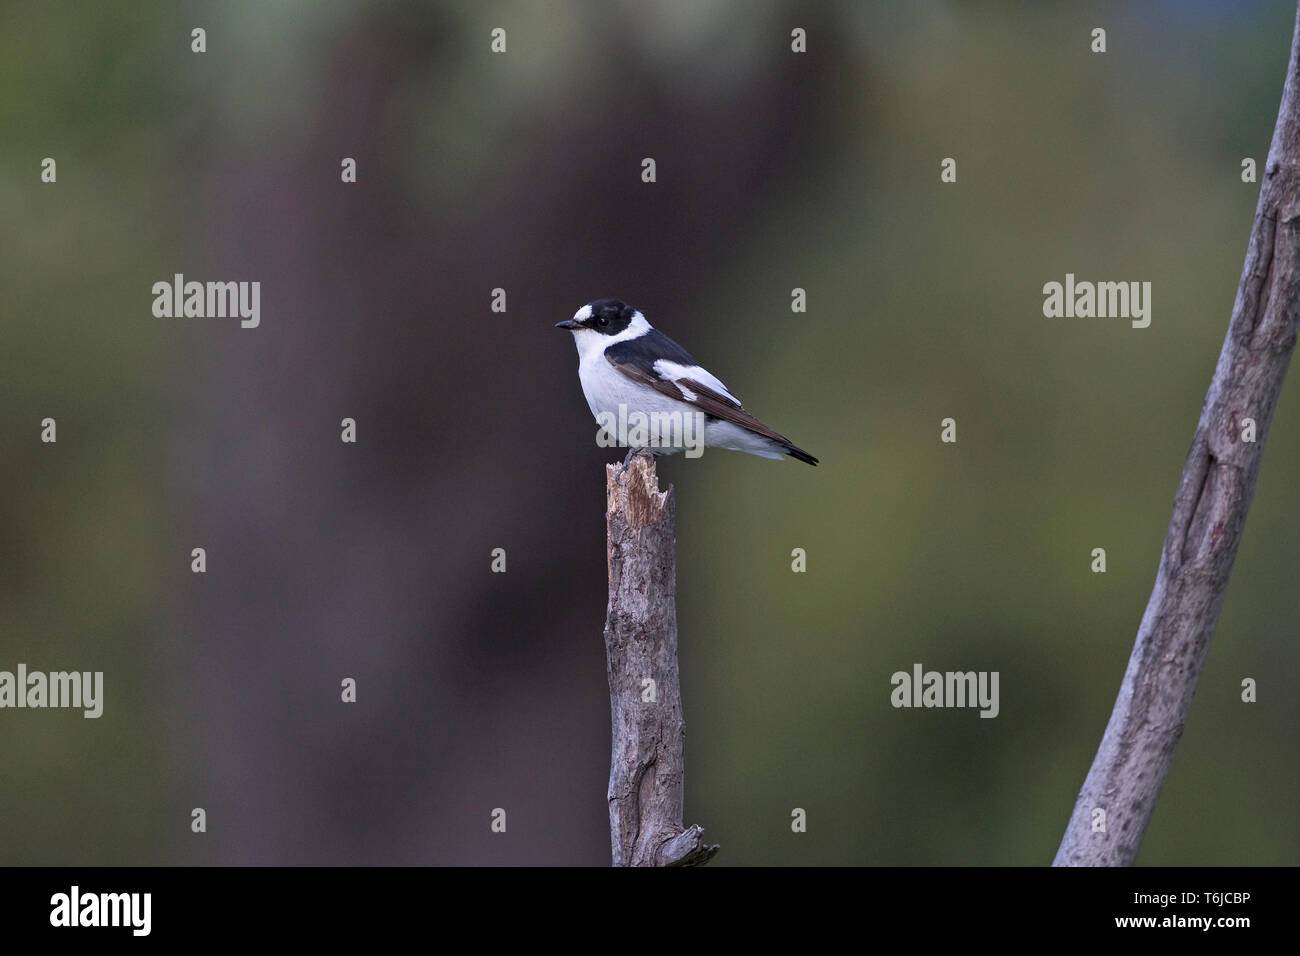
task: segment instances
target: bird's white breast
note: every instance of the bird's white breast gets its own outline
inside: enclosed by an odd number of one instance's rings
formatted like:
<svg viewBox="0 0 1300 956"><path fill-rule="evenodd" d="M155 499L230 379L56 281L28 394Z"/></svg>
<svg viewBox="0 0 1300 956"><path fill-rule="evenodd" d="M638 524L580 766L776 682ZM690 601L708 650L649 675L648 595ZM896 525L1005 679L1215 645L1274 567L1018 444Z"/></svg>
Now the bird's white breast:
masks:
<svg viewBox="0 0 1300 956"><path fill-rule="evenodd" d="M603 412L618 413L620 403L626 405L629 412L633 410L649 411L668 408L672 401L651 389L634 382L616 369L604 356L605 349L611 345L644 335L651 327L638 311L627 329L615 335L604 335L592 330L577 330L573 334L579 357L579 378L584 395L594 417Z"/></svg>

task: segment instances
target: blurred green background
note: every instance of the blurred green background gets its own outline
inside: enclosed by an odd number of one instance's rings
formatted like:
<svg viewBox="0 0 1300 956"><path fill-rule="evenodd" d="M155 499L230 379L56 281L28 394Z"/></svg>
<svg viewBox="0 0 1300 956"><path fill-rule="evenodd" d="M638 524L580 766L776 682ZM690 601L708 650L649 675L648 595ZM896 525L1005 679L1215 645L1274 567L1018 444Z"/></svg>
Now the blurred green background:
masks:
<svg viewBox="0 0 1300 956"><path fill-rule="evenodd" d="M1153 579L1178 477L1227 324L1259 188L1240 180L1241 159L1267 155L1295 12L1290 2L1113 4L741 2L71 4L13 0L0 7L0 295L3 305L0 549L0 668L104 670L106 712L0 711L0 863L607 863L602 450L576 380L573 343L550 326L597 296L624 297L725 380L755 414L823 459L817 470L722 452L660 463L661 480L677 485L680 645L687 733L687 816L723 846L715 864L1047 864L1105 725ZM1281 397L1241 551L1202 681L1140 864L1297 864L1296 623L1300 618L1300 518L1288 498L1300 466L1300 388L1293 373ZM891 708L889 676L913 665L1001 672L1001 714ZM1152 324L1043 318L1041 287L1065 277L1152 282ZM261 281L262 323L153 317L151 284L179 272L192 279ZM338 702L342 677L358 679L358 703ZM358 420L358 444L338 441L342 417ZM340 183L341 158L357 158L358 183ZM1242 678L1259 681L1259 703L1240 703ZM958 183L939 183L942 158L958 160ZM959 442L940 444L939 420L952 416ZM209 572L190 574L190 548L202 546ZM494 547L508 550L507 574L488 571ZM1107 574L1089 572L1092 548L1107 549ZM807 289L808 313L790 313L792 288ZM40 443L44 417L58 420L58 444ZM190 832L191 808L207 810L208 833ZM790 52L792 28L807 29L808 53ZM644 156L657 159L658 183L640 182ZM45 156L58 160L56 185L38 178ZM808 573L790 572L794 547L807 549ZM793 807L807 809L807 833L790 832ZM495 807L508 810L507 833L489 832ZM507 53L490 52L492 28L507 30ZM1096 26L1107 29L1107 53L1088 50ZM207 53L190 52L193 27L206 29ZM507 289L508 312L489 311L496 287Z"/></svg>

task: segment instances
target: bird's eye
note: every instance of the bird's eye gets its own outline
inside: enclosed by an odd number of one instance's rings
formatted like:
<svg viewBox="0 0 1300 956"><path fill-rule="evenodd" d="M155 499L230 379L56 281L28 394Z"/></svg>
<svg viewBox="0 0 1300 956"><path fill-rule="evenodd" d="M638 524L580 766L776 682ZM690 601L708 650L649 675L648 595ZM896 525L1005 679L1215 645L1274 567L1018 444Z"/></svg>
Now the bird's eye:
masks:
<svg viewBox="0 0 1300 956"><path fill-rule="evenodd" d="M608 320L606 316L602 314L597 317L597 325L604 326L608 324Z"/></svg>

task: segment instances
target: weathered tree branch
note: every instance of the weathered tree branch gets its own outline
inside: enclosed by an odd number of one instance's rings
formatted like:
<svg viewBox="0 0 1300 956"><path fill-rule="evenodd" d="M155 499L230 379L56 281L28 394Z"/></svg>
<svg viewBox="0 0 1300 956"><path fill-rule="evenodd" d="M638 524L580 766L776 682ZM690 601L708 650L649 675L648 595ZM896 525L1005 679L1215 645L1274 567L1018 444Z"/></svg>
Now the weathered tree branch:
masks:
<svg viewBox="0 0 1300 956"><path fill-rule="evenodd" d="M636 454L625 468L607 465L607 514L609 597L605 635L612 724L612 753L608 797L614 866L683 866L705 864L719 848L705 844L700 826L683 827L684 728L678 674L675 599L675 545L673 488L660 493L653 456Z"/></svg>
<svg viewBox="0 0 1300 956"><path fill-rule="evenodd" d="M1054 861L1054 865L1131 865L1134 861L1183 730L1220 610L1255 488L1264 443L1295 343L1300 285L1300 24L1298 10L1288 70L1245 262L1227 334L1184 467L1155 582L1110 720ZM1105 810L1105 831L1094 831L1092 823L1095 810ZM1256 441L1242 440L1253 418Z"/></svg>

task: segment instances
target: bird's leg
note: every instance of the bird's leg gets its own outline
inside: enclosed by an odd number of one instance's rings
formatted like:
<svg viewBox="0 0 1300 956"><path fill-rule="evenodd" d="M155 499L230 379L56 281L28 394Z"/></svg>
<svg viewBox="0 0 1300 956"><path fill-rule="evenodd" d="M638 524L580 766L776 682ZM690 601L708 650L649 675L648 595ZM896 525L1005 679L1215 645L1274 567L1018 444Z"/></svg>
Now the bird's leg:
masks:
<svg viewBox="0 0 1300 956"><path fill-rule="evenodd" d="M647 447L641 446L631 446L622 464L618 469L617 476L621 479L626 470L635 456L642 453L648 457L653 457L653 453Z"/></svg>

